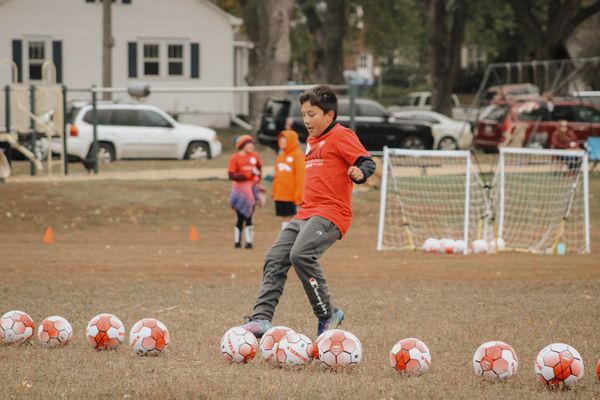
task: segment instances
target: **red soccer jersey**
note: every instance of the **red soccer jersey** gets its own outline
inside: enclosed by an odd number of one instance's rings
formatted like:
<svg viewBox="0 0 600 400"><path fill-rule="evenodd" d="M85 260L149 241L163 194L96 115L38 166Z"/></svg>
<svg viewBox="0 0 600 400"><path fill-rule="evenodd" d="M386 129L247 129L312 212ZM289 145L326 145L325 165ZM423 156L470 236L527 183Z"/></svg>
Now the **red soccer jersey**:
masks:
<svg viewBox="0 0 600 400"><path fill-rule="evenodd" d="M353 131L337 123L330 131L316 138L309 136L307 140L304 200L295 218L300 219L305 219L315 216L320 216L334 223L343 236L351 224L352 216L352 194L353 184L351 179L348 175L348 170L361 156L370 157L369 153L364 148Z"/></svg>
<svg viewBox="0 0 600 400"><path fill-rule="evenodd" d="M253 168L256 168L260 171L262 168L260 157L257 153L253 152L247 154L243 154L238 152L233 154L229 160L228 168L228 172L236 173L240 173L245 175L247 180L254 180L258 181L261 178L254 176L252 172Z"/></svg>

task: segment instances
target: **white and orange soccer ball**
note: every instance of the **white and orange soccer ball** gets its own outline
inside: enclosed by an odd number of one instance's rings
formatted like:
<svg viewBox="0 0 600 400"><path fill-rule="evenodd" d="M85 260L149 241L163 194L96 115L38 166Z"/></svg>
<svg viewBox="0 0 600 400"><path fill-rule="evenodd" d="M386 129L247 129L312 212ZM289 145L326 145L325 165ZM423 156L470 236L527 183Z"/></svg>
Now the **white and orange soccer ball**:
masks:
<svg viewBox="0 0 600 400"><path fill-rule="evenodd" d="M123 341L125 336L125 327L119 318L111 314L103 313L96 316L89 321L86 331L86 338L88 343L97 350L108 350L117 348Z"/></svg>
<svg viewBox="0 0 600 400"><path fill-rule="evenodd" d="M442 238L440 241L440 247L439 251L442 253L450 254L454 253L455 241L455 240L448 238Z"/></svg>
<svg viewBox="0 0 600 400"><path fill-rule="evenodd" d="M482 239L476 239L478 240L474 240L471 244L471 249L474 254L484 254L488 253L489 249L489 245L488 242Z"/></svg>
<svg viewBox="0 0 600 400"><path fill-rule="evenodd" d="M281 338L277 346L276 355L277 363L281 366L286 366L291 367L296 366L300 366L308 364L313 360L314 354L314 349L312 341L305 335L293 332L288 334Z"/></svg>
<svg viewBox="0 0 600 400"><path fill-rule="evenodd" d="M71 325L65 318L58 316L50 316L42 321L42 322L38 327L38 339L43 345L52 348L65 346L72 340L73 334L73 330Z"/></svg>
<svg viewBox="0 0 600 400"><path fill-rule="evenodd" d="M259 349L261 355L264 360L275 363L277 362L276 355L278 344L282 337L283 337L290 333L294 333L294 330L288 327L284 326L275 326L266 331L260 340Z"/></svg>
<svg viewBox="0 0 600 400"><path fill-rule="evenodd" d="M317 346L315 359L318 359L321 366L333 369L356 366L362 359L362 344L356 336L349 332L339 329L334 329L323 333L316 341Z"/></svg>
<svg viewBox="0 0 600 400"><path fill-rule="evenodd" d="M16 310L5 313L0 319L0 342L7 344L17 343L21 343L26 341L32 337L34 330L34 324L32 318L27 313Z"/></svg>
<svg viewBox="0 0 600 400"><path fill-rule="evenodd" d="M440 249L440 242L438 239L434 238L427 238L423 244L422 249L427 252L439 253Z"/></svg>
<svg viewBox="0 0 600 400"><path fill-rule="evenodd" d="M486 378L504 380L515 374L518 368L518 359L515 351L511 346L501 341L491 341L483 344L475 351L473 358L473 366L475 374Z"/></svg>
<svg viewBox="0 0 600 400"><path fill-rule="evenodd" d="M466 243L462 240L455 240L454 243L453 253L458 254L464 254L464 253L466 249Z"/></svg>
<svg viewBox="0 0 600 400"><path fill-rule="evenodd" d="M221 343L221 352L226 361L233 363L246 363L254 358L258 350L258 343L256 337L250 332L242 327L233 327L226 332L222 338Z"/></svg>
<svg viewBox="0 0 600 400"><path fill-rule="evenodd" d="M535 371L539 381L553 389L563 388L570 389L584 374L584 364L581 356L577 350L567 344L561 343L554 343L545 347L538 353L535 363Z"/></svg>
<svg viewBox="0 0 600 400"><path fill-rule="evenodd" d="M129 342L132 349L140 356L157 356L163 353L170 343L170 334L165 324L154 318L144 318L134 324L130 331Z"/></svg>
<svg viewBox="0 0 600 400"><path fill-rule="evenodd" d="M489 241L489 252L494 253L500 252L505 250L506 245L505 241L501 238L496 238Z"/></svg>
<svg viewBox="0 0 600 400"><path fill-rule="evenodd" d="M401 373L409 373L418 374L426 372L429 368L431 363L431 354L425 343L418 339L414 338L407 338L399 341L392 347L390 354L390 364L395 370Z"/></svg>

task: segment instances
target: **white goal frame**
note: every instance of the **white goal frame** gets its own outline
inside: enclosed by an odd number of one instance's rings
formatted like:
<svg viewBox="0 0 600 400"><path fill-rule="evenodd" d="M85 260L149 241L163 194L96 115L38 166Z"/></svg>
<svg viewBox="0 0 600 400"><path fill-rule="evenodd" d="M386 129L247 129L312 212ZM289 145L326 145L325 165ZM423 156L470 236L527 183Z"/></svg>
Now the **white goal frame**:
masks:
<svg viewBox="0 0 600 400"><path fill-rule="evenodd" d="M505 161L506 155L514 154L547 156L562 157L576 156L582 158L580 169L583 181L583 207L584 219L583 223L584 229L584 243L585 245L584 254L591 254L590 237L589 191L589 164L587 151L583 150L536 149L528 148L521 148L501 147L499 150L498 166L499 182L498 207L499 211L498 232L498 237L503 239L505 216L506 174ZM515 249L517 251L523 251L525 250Z"/></svg>
<svg viewBox="0 0 600 400"><path fill-rule="evenodd" d="M383 237L385 225L385 213L388 179L389 159L390 155L398 155L410 157L439 157L464 158L466 162L465 185L465 197L464 218L463 239L466 246L463 254L468 254L469 232L469 218L471 187L471 155L469 151L452 151L430 150L415 150L391 148L385 146L383 150L383 167L380 200L380 209L378 233L377 244L377 250L383 250ZM418 248L413 244L413 250Z"/></svg>

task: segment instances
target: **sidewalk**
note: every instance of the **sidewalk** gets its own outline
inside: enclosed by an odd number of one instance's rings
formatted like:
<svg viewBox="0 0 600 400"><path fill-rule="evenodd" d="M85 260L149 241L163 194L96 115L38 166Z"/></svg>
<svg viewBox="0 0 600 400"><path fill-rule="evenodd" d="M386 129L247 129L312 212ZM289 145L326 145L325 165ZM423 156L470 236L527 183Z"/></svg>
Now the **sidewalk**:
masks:
<svg viewBox="0 0 600 400"><path fill-rule="evenodd" d="M106 172L102 172L98 174L75 173L65 176L57 174L52 175L42 174L35 176L26 175L12 176L7 178L5 183L25 183L58 182L73 182L105 180L197 180L228 179L226 168L198 168L194 169L189 168L185 169L170 169L154 170L124 171L120 172L116 171ZM273 167L263 167L263 176L273 174Z"/></svg>

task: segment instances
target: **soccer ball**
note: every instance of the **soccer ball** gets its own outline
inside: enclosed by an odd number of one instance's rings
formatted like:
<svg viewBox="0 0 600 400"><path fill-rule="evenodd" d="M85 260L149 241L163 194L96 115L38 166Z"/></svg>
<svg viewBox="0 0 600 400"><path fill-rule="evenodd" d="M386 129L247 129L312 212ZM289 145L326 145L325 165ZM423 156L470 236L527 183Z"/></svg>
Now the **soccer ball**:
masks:
<svg viewBox="0 0 600 400"><path fill-rule="evenodd" d="M312 341L305 335L293 332L282 337L277 346L276 355L277 363L282 366L299 366L308 364L312 361L314 354L314 347Z"/></svg>
<svg viewBox="0 0 600 400"><path fill-rule="evenodd" d="M535 371L539 381L551 388L556 389L561 387L569 389L584 375L584 366L582 358L576 349L566 344L560 343L554 343L545 347L538 353L535 363Z"/></svg>
<svg viewBox="0 0 600 400"><path fill-rule="evenodd" d="M358 338L349 332L338 329L334 329L326 332L317 339L317 350L318 354L317 358L322 366L334 369L358 365L362 358L362 345Z"/></svg>
<svg viewBox="0 0 600 400"><path fill-rule="evenodd" d="M518 361L516 353L510 345L500 341L491 341L483 344L475 351L473 358L473 366L475 374L487 378L504 380L517 373L518 365Z"/></svg>
<svg viewBox="0 0 600 400"><path fill-rule="evenodd" d="M488 252L489 250L489 243L482 239L478 239L474 241L473 241L471 245L471 249L474 254L484 254Z"/></svg>
<svg viewBox="0 0 600 400"><path fill-rule="evenodd" d="M401 373L423 373L428 370L431 363L431 354L428 348L421 340L414 338L407 338L399 341L392 348L390 354L390 364L395 370Z"/></svg>
<svg viewBox="0 0 600 400"><path fill-rule="evenodd" d="M423 244L422 249L427 252L434 252L436 253L440 251L440 242L438 239L432 238L428 238Z"/></svg>
<svg viewBox="0 0 600 400"><path fill-rule="evenodd" d="M111 314L102 313L96 316L88 323L86 331L87 341L91 346L98 350L105 350L114 349L118 347L124 339L125 335L125 327L119 318Z"/></svg>
<svg viewBox="0 0 600 400"><path fill-rule="evenodd" d="M132 349L140 356L158 356L168 347L170 340L170 334L166 326L160 321L154 318L144 318L134 324L130 331L129 342Z"/></svg>
<svg viewBox="0 0 600 400"><path fill-rule="evenodd" d="M222 354L227 361L233 363L246 363L254 358L258 350L258 343L256 338L252 333L241 327L233 327L226 332L222 338L221 343L221 350Z"/></svg>
<svg viewBox="0 0 600 400"><path fill-rule="evenodd" d="M260 341L259 350L261 355L264 360L272 362L277 362L276 357L276 353L279 341L283 337L290 333L294 333L293 329L283 326L275 326L266 331L262 337Z"/></svg>
<svg viewBox="0 0 600 400"><path fill-rule="evenodd" d="M489 250L491 253L495 253L504 250L506 245L504 240L501 238L496 238L489 241Z"/></svg>
<svg viewBox="0 0 600 400"><path fill-rule="evenodd" d="M454 246L453 251L455 254L462 254L464 253L466 249L466 245L464 241L462 240L457 240L454 242Z"/></svg>
<svg viewBox="0 0 600 400"><path fill-rule="evenodd" d="M439 251L442 253L451 254L454 252L455 241L452 239L446 238L444 238L440 240L440 247Z"/></svg>
<svg viewBox="0 0 600 400"><path fill-rule="evenodd" d="M0 318L0 342L8 344L27 341L33 334L34 330L34 326L33 321L27 313L20 311L14 310L6 313Z"/></svg>
<svg viewBox="0 0 600 400"><path fill-rule="evenodd" d="M67 345L71 340L73 336L73 330L71 325L65 318L58 316L50 316L42 321L42 322L38 327L38 339L45 346L53 348Z"/></svg>

